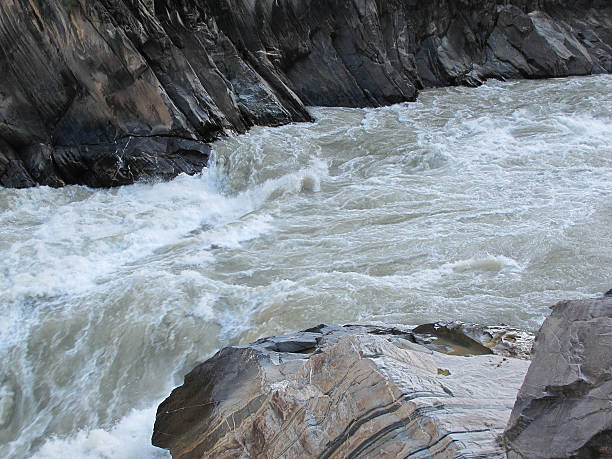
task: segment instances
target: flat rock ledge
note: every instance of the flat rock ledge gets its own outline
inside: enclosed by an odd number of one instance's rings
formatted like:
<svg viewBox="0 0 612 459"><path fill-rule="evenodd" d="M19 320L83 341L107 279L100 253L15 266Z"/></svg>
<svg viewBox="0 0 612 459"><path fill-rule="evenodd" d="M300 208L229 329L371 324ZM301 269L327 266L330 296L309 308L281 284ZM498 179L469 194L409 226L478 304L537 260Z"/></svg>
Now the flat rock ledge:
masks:
<svg viewBox="0 0 612 459"><path fill-rule="evenodd" d="M250 345L225 348L187 375L183 386L176 389L158 408L152 444L170 450L173 457L286 457L456 457L460 456L505 457L504 449L497 439L503 432L530 361L506 356L527 356L534 336L508 327L490 327L454 322L423 325L414 329L351 325L345 326L322 325L299 333L262 339Z"/></svg>

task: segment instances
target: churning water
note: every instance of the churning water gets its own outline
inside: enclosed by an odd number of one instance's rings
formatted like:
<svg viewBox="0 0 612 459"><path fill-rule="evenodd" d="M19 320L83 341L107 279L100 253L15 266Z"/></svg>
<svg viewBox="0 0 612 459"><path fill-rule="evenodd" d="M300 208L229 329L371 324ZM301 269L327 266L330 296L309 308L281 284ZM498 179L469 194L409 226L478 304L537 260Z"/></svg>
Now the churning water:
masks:
<svg viewBox="0 0 612 459"><path fill-rule="evenodd" d="M507 324L536 329L556 300L596 295L612 286L612 76L488 84L478 89L452 88L422 92L418 102L377 109L313 109L317 123L258 129L217 144L215 165L196 177L181 176L169 183L141 184L110 190L94 190L83 187L0 189L0 455L17 457L165 457L165 452L149 446L156 406L196 363L225 345L249 342L261 336L298 330L322 323L374 322L416 324L445 319Z"/></svg>

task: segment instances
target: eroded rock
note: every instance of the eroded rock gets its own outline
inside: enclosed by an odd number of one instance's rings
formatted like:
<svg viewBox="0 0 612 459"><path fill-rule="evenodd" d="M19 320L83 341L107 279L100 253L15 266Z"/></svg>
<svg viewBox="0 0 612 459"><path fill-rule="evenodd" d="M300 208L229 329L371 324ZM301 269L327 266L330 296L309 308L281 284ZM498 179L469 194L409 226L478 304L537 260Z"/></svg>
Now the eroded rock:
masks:
<svg viewBox="0 0 612 459"><path fill-rule="evenodd" d="M136 2L124 0L31 0L8 0L0 3L0 166L0 185L15 187L31 186L38 183L46 185L83 184L96 187L122 185L149 178L169 179L180 173L194 174L206 166L210 149L207 143L230 131L243 132L255 123L272 125L311 120L307 110L283 83L271 85L269 80L261 77L229 42L225 47L216 45L228 40L209 14L206 2L191 0L179 3L170 1ZM245 83L235 87L222 71Z"/></svg>
<svg viewBox="0 0 612 459"><path fill-rule="evenodd" d="M438 351L455 355L463 355L492 353L509 357L524 359L530 359L531 350L534 339L534 334L530 332L503 325L490 326L456 321L454 322L440 322L418 326L412 330L418 342Z"/></svg>

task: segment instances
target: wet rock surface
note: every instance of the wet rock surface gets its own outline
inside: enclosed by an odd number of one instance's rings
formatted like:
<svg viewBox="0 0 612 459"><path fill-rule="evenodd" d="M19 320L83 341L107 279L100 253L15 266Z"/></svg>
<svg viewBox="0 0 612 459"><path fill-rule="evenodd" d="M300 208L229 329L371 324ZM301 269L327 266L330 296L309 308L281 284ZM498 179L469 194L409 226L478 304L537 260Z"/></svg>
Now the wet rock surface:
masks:
<svg viewBox="0 0 612 459"><path fill-rule="evenodd" d="M612 70L612 8L608 1L514 0L399 2L320 0L315 1L177 0L135 1L127 0L4 0L0 5L0 185L14 187L73 184L113 186L153 177L170 178L182 172L195 173L208 163L209 142L228 132L242 132L254 125L276 125L312 119L304 105L345 106L375 106L414 100L420 88L458 84L477 85L487 78L535 78L608 72Z"/></svg>
<svg viewBox="0 0 612 459"><path fill-rule="evenodd" d="M442 354L416 343L419 339L407 328L322 325L300 333L262 339L250 345L225 348L186 376L184 385L176 389L159 407L153 436L153 444L170 450L174 457L454 457L468 454L483 457L504 457L504 450L495 439L502 433L529 362L492 354L490 349L480 345L480 355L462 356ZM465 335L464 345L478 343Z"/></svg>
<svg viewBox="0 0 612 459"><path fill-rule="evenodd" d="M509 458L531 458L566 457L597 458L612 457L612 298L606 294L603 299L586 301L564 301L553 306L551 315L547 318L536 337L533 360L520 391L504 436Z"/></svg>
<svg viewBox="0 0 612 459"><path fill-rule="evenodd" d="M488 353L523 359L530 359L531 351L534 339L533 333L504 325L488 326L476 324L457 322L440 322L418 326L411 331L417 342L437 351L453 355L484 354Z"/></svg>

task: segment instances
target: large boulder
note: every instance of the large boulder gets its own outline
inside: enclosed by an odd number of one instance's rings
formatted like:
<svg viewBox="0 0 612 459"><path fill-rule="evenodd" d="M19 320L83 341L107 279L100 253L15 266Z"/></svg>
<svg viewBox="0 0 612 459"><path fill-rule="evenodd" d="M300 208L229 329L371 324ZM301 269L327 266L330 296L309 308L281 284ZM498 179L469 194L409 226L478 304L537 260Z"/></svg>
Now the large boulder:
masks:
<svg viewBox="0 0 612 459"><path fill-rule="evenodd" d="M435 330L425 330L427 344L439 348L443 344L466 355L447 355L416 343L424 338L404 329L357 326L320 326L300 333L264 339L250 345L225 348L188 374L183 385L177 389L159 406L153 436L153 444L170 450L174 457L282 457L286 458L311 457L504 457L504 452L497 440L507 422L518 388L528 367L528 361L492 354L490 349L465 335L461 337L457 329L435 339Z"/></svg>
<svg viewBox="0 0 612 459"><path fill-rule="evenodd" d="M552 307L552 313L546 320L537 335L534 347L533 360L519 393L504 437L509 458L559 458L572 457L589 458L612 457L612 297L607 295L601 299L561 302Z"/></svg>

